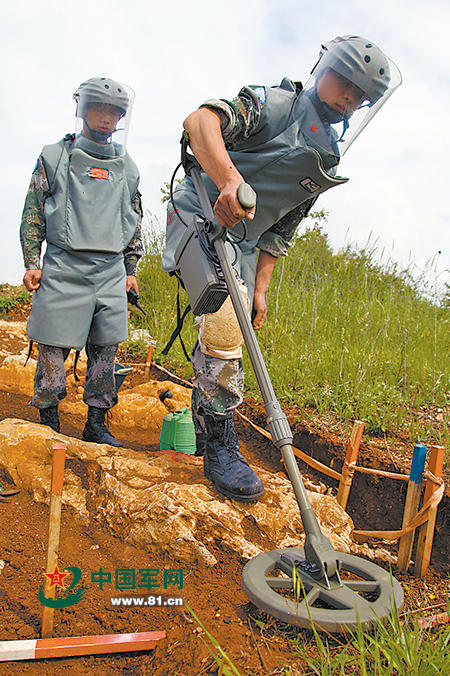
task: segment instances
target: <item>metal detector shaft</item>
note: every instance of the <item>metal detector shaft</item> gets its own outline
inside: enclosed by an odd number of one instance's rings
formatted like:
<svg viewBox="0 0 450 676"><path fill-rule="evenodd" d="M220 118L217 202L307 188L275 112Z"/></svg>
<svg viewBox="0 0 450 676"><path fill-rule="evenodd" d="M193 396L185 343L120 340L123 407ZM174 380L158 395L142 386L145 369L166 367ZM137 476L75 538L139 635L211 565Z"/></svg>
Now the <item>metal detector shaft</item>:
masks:
<svg viewBox="0 0 450 676"><path fill-rule="evenodd" d="M308 560L317 564L320 568L323 577L334 575L337 569L336 554L329 540L321 532L319 524L310 504L292 448L293 436L287 419L277 399L245 304L238 286L235 273L228 258L223 235L226 235L226 229L219 226L222 232L213 237L214 245L248 352L264 402L268 425L273 441L279 448L297 500L306 536L305 551ZM213 222L215 217L209 198L198 168L192 166L190 174L197 192L204 215L208 221Z"/></svg>

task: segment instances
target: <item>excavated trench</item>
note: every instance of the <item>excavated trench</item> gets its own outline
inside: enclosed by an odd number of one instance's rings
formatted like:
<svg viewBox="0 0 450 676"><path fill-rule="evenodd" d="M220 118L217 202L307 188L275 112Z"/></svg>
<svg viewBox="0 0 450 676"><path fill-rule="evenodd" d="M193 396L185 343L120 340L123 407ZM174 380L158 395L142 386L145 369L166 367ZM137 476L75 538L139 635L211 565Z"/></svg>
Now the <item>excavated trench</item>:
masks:
<svg viewBox="0 0 450 676"><path fill-rule="evenodd" d="M355 530L397 530L401 528L407 488L407 482L386 477L355 472L350 492L346 510L354 522ZM299 422L295 422L295 416L288 413L294 437L294 446L335 471L340 472L344 461L346 439L336 439L334 435L328 433L326 439L317 432L312 432ZM431 565L438 575L447 576L450 572L450 490L447 484L446 492L439 506L436 523L436 529L432 552ZM369 446L362 441L357 464L363 467L389 472L409 475L411 456L395 457L395 464L377 445ZM260 449L259 454L269 466L278 471L282 468L277 450L272 443L261 437L256 441L258 434L245 425L241 425L243 439L252 438ZM340 482L315 470L299 460L299 468L301 473L325 484L336 494ZM262 405L251 402L242 406L242 412L259 426L265 428L266 417ZM381 545L396 554L398 543L389 544L385 540ZM375 547L380 540L370 539L370 545Z"/></svg>

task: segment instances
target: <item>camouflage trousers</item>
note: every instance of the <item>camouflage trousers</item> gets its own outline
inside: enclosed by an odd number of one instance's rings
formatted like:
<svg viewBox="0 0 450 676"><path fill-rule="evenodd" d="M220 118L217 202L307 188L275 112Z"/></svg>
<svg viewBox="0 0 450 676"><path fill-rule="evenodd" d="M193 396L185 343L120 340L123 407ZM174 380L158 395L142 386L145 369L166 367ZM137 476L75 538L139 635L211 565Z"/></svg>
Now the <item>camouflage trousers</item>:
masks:
<svg viewBox="0 0 450 676"><path fill-rule="evenodd" d="M87 355L87 365L83 399L86 404L94 407L108 409L115 405L118 399L115 386L114 369L114 363L118 345L100 346L88 343L85 348ZM64 363L70 351L70 349L38 344L39 352L35 374L34 385L34 394L29 404L41 409L57 406L66 395L66 375Z"/></svg>
<svg viewBox="0 0 450 676"><path fill-rule="evenodd" d="M244 375L242 359L234 359L224 360L201 353L199 341L196 341L191 356L191 360L195 377L192 395L192 411L195 430L198 434L205 431L203 416L203 411L226 416L233 413L243 400Z"/></svg>

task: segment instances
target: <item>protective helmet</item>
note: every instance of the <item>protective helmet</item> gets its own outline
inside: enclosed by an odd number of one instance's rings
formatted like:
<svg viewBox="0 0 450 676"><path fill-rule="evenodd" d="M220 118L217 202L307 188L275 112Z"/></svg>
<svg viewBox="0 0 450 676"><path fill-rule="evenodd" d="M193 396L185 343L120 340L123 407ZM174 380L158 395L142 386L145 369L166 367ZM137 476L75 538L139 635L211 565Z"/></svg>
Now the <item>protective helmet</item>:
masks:
<svg viewBox="0 0 450 676"><path fill-rule="evenodd" d="M359 36L339 36L323 45L318 60L297 100L294 112L298 117L307 115L308 119L302 128L307 144L320 151L324 165L336 164L402 82L401 74L395 63L371 41ZM335 77L326 78L333 73Z"/></svg>
<svg viewBox="0 0 450 676"><path fill-rule="evenodd" d="M367 97L370 105L376 103L385 93L389 87L391 76L388 60L383 52L372 42L362 37L354 36L339 36L323 45L319 55L319 60L312 72L316 78L328 69L332 69L358 87Z"/></svg>
<svg viewBox="0 0 450 676"><path fill-rule="evenodd" d="M84 117L87 105L94 103L107 104L112 105L119 109L121 118L126 115L129 104L129 96L124 85L111 79L102 77L94 77L80 84L77 91L72 95L77 104L76 117Z"/></svg>

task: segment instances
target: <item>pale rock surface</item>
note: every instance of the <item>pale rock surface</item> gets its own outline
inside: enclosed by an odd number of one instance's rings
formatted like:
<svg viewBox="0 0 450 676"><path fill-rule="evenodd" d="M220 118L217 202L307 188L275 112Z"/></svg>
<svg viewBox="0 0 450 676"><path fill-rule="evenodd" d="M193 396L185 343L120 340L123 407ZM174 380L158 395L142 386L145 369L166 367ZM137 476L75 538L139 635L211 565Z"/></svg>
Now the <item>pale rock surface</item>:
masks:
<svg viewBox="0 0 450 676"><path fill-rule="evenodd" d="M173 410L178 410L184 407L190 408L190 401L191 395L190 390L169 381L149 381L131 389L120 391L118 404L112 410L112 415L109 425L112 430L135 429L144 430L159 436L164 416ZM73 395L64 399L60 407L63 412L80 416L86 416L87 408L82 399L83 389L77 383L73 383L73 376L69 375L67 379L68 383L68 390L74 388ZM170 390L173 396L164 403L159 400L159 395L166 390Z"/></svg>
<svg viewBox="0 0 450 676"><path fill-rule="evenodd" d="M0 320L0 332L6 335L20 340L27 344L28 340L26 333L26 322L14 322L10 321Z"/></svg>
<svg viewBox="0 0 450 676"><path fill-rule="evenodd" d="M0 421L0 464L9 474L17 486L32 493L35 500L49 503L52 444L56 441L68 442L63 499L86 522L97 521L108 527L117 537L138 547L166 553L180 561L193 563L199 560L212 565L216 562L215 547L234 551L247 559L270 549L303 544L304 536L297 504L289 480L257 468L267 491L259 503L246 505L224 498L202 474L202 459L182 454L167 453L155 454L83 442L54 432L50 428L16 419ZM337 550L356 553L362 550L351 541L352 521L331 496L309 492L310 499L322 529Z"/></svg>
<svg viewBox="0 0 450 676"><path fill-rule="evenodd" d="M0 365L0 389L5 391L32 397L33 391L33 387L34 373L36 365L36 360L32 358L29 359L27 364L24 367L26 358L22 355L7 355Z"/></svg>

